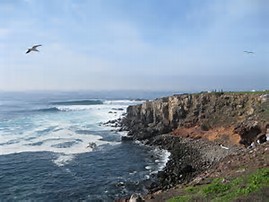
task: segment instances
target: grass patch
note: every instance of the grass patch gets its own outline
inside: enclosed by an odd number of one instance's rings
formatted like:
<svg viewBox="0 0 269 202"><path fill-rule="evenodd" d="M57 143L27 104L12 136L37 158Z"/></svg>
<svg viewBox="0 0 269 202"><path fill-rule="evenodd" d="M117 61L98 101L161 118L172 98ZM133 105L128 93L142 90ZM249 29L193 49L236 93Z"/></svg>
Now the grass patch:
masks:
<svg viewBox="0 0 269 202"><path fill-rule="evenodd" d="M183 195L185 196L181 196L175 197L171 199L169 199L169 202L188 202L193 198L189 195Z"/></svg>
<svg viewBox="0 0 269 202"><path fill-rule="evenodd" d="M206 94L222 95L224 94L229 95L234 95L249 94L257 95L268 94L269 92L269 90L265 90L251 91L227 91L217 90L214 90L210 91L202 91L198 93L192 93L196 95L203 94L208 93Z"/></svg>
<svg viewBox="0 0 269 202"><path fill-rule="evenodd" d="M235 91L225 92L228 94L259 94L257 95L262 94L260 95L264 94L268 94L269 92L269 90L265 90L261 91Z"/></svg>
<svg viewBox="0 0 269 202"><path fill-rule="evenodd" d="M260 113L259 116L260 118L264 120L268 120L269 118L269 102L264 102L266 103L262 103L259 108Z"/></svg>
<svg viewBox="0 0 269 202"><path fill-rule="evenodd" d="M168 200L170 202L176 202L195 201L195 198L206 200L215 201L230 201L234 200L239 197L246 196L252 193L259 192L262 188L267 187L269 188L269 168L263 168L259 169L255 172L245 176L238 177L230 181L225 182L222 178L217 178L213 180L210 184L197 186L190 186L184 189L184 195L178 196Z"/></svg>

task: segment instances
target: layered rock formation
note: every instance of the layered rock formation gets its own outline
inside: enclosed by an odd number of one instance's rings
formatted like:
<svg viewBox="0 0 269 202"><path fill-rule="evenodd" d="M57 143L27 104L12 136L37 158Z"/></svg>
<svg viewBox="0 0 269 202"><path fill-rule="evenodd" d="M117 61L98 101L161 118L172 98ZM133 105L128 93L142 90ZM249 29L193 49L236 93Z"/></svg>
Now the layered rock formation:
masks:
<svg viewBox="0 0 269 202"><path fill-rule="evenodd" d="M155 191L161 189L167 189L175 186L175 185L189 182L195 177L207 170L228 156L243 153L248 149L237 145L243 145L247 147L256 143L261 143L269 138L269 95L264 93L221 93L215 92L213 93L185 94L161 98L138 105L128 107L126 117L121 120L122 130L128 130L128 136L123 138L123 140L141 140L147 144L161 147L170 151L171 155L164 169L157 174L157 182L150 186L148 190Z"/></svg>
<svg viewBox="0 0 269 202"><path fill-rule="evenodd" d="M246 94L234 93L202 93L198 94L187 94L170 96L146 102L140 105L133 106L129 106L127 110L127 115L122 121L124 129L129 130L128 136L140 140L148 139L161 134L172 132L177 135L177 130L184 128L197 128L205 134L209 131L219 127L229 127L233 129L232 132L240 137L240 143L246 145L250 145L262 132L265 136L266 125L269 125L269 98L268 94L250 93Z"/></svg>

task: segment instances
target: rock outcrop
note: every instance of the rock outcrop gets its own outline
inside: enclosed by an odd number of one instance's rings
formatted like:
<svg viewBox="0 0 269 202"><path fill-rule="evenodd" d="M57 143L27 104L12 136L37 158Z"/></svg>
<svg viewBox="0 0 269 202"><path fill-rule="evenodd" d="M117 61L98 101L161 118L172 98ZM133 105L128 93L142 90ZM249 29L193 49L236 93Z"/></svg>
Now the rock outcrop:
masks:
<svg viewBox="0 0 269 202"><path fill-rule="evenodd" d="M123 128L129 131L128 135L133 137L135 139L142 140L149 139L158 135L168 133L176 130L182 128L200 127L201 131L208 131L217 127L234 127L234 133L237 133L241 138L240 142L246 146L251 144L259 134L264 132L266 130L265 126L269 121L269 100L267 94L258 94L222 93L201 93L199 94L185 94L166 97L146 102L142 104L134 106L129 106L127 110L127 116L122 120Z"/></svg>
<svg viewBox="0 0 269 202"><path fill-rule="evenodd" d="M248 149L244 147L239 147L238 144L242 144L247 147L255 142L260 143L266 141L269 136L269 97L267 94L251 93L242 94L238 93L214 93L184 94L161 98L138 105L128 107L126 116L121 121L121 130L128 130L128 136L123 137L123 141L137 140L141 140L146 144L160 147L169 151L171 155L164 169L157 174L157 181L149 185L149 190L153 191L168 189L178 184L188 183L194 178L218 163L228 156L244 153Z"/></svg>

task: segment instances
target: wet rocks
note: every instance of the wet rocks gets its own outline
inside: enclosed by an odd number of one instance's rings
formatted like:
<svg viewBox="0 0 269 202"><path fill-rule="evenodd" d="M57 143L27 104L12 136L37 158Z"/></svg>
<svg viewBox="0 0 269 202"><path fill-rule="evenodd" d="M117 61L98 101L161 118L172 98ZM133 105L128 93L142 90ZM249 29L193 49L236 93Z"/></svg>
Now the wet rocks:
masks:
<svg viewBox="0 0 269 202"><path fill-rule="evenodd" d="M87 147L88 148L95 149L97 146L97 144L93 142L90 142Z"/></svg>
<svg viewBox="0 0 269 202"><path fill-rule="evenodd" d="M112 108L112 110L120 111L124 111L124 109L122 108Z"/></svg>
<svg viewBox="0 0 269 202"><path fill-rule="evenodd" d="M113 120L106 121L108 122L102 123L102 124L106 126L115 127L117 128L122 127L122 119L120 118Z"/></svg>
<svg viewBox="0 0 269 202"><path fill-rule="evenodd" d="M137 193L133 194L132 194L129 200L129 202L144 202L145 201L140 194L135 194Z"/></svg>
<svg viewBox="0 0 269 202"><path fill-rule="evenodd" d="M201 139L193 139L176 137L168 134L157 136L145 142L147 143L145 144L157 146L168 150L171 154L165 168L157 174L157 180L154 187L150 188L151 191L154 191L168 189L175 186L175 185L189 182L200 173L206 170L217 162L229 155L234 154L240 151L237 147L231 147L228 151L223 149L216 143Z"/></svg>
<svg viewBox="0 0 269 202"><path fill-rule="evenodd" d="M122 136L121 139L122 142L133 141L134 140L132 136Z"/></svg>

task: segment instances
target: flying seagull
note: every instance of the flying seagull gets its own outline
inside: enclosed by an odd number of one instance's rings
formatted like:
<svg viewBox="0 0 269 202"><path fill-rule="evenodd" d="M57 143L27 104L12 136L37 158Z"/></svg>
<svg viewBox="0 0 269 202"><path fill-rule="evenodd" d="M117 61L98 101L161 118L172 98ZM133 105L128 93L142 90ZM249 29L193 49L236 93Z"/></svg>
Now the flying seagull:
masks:
<svg viewBox="0 0 269 202"><path fill-rule="evenodd" d="M28 49L26 53L27 54L31 52L31 51L35 51L39 52L39 50L35 49L38 47L43 45L34 45L33 47Z"/></svg>
<svg viewBox="0 0 269 202"><path fill-rule="evenodd" d="M250 51L244 51L245 53L250 54L254 54L254 52Z"/></svg>

